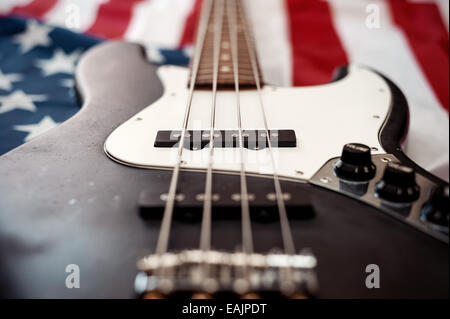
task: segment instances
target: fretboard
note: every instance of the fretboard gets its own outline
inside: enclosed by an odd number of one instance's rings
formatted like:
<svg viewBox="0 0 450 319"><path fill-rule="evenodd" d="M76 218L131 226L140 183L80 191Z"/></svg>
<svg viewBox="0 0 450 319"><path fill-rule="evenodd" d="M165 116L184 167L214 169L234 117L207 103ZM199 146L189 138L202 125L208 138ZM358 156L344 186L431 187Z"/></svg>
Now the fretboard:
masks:
<svg viewBox="0 0 450 319"><path fill-rule="evenodd" d="M201 52L198 73L195 83L197 88L204 89L209 89L213 87L214 71L214 46L217 38L217 29L216 18L218 23L222 22L221 30L220 45L219 64L217 76L217 89L235 89L235 77L232 51L234 43L230 32L236 29L237 55L234 61L238 67L238 81L240 89L252 89L256 88L255 74L253 71L252 59L254 59L257 70L257 75L262 87L263 81L256 54L253 34L247 20L242 0L224 0L226 3L219 8L215 8L223 2L213 0L211 11L209 13L204 8L202 15L208 14L210 19L200 18L200 21L207 21L208 25ZM235 26L230 28L230 24L235 21ZM218 17L216 9L223 15ZM199 44L196 49L198 54ZM233 10L229 16L229 10ZM233 19L229 19L232 14Z"/></svg>

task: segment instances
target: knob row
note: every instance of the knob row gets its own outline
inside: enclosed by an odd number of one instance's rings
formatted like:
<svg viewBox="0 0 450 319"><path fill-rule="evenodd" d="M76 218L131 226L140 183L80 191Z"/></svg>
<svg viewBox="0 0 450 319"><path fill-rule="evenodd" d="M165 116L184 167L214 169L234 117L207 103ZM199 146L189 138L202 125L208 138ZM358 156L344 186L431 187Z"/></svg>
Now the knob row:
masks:
<svg viewBox="0 0 450 319"><path fill-rule="evenodd" d="M417 200L420 195L420 188L416 181L416 173L414 168L397 163L391 162L386 165L382 179L376 183L376 196L386 201L394 203L408 204ZM335 174L342 180L357 183L367 183L375 177L376 173L376 166L372 161L371 148L365 145L353 143L344 146L341 157L334 166ZM437 226L449 227L449 186L445 185L435 189L431 198L422 208L422 219Z"/></svg>
<svg viewBox="0 0 450 319"><path fill-rule="evenodd" d="M420 194L420 188L416 182L416 175L413 168L396 163L388 163L385 170L382 180L377 183L376 188L377 196L388 201L398 203L407 203L412 202L418 199ZM335 165L334 168L336 176L344 180L352 182L367 182L374 178L376 173L376 166L372 161L371 148L365 145L353 143L344 146L341 157Z"/></svg>

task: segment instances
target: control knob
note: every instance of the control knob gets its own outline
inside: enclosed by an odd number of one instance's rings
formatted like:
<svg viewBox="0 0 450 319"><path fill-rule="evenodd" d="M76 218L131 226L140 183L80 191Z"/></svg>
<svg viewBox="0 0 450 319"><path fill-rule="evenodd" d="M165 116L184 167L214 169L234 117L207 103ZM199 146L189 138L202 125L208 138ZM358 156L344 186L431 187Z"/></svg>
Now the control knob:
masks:
<svg viewBox="0 0 450 319"><path fill-rule="evenodd" d="M371 148L362 144L351 143L344 146L340 160L334 165L335 175L344 180L356 182L368 182L375 176L376 168L372 161L371 154Z"/></svg>

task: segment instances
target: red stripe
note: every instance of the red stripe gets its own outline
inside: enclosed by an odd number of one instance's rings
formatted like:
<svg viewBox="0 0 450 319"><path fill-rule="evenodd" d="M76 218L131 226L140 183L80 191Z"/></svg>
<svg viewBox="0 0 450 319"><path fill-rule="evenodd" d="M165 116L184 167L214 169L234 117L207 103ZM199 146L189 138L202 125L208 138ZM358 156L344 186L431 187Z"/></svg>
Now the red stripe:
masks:
<svg viewBox="0 0 450 319"><path fill-rule="evenodd" d="M444 109L448 112L449 108L449 39L447 30L437 5L433 3L418 3L401 0L389 0L391 11L395 22L404 32L414 53L416 58Z"/></svg>
<svg viewBox="0 0 450 319"><path fill-rule="evenodd" d="M192 10L188 16L186 20L183 33L179 43L180 47L193 44L194 42L197 26L200 17L202 0L195 0L195 3Z"/></svg>
<svg viewBox="0 0 450 319"><path fill-rule="evenodd" d="M286 0L289 20L293 62L293 85L298 86L318 85L329 82L336 68L340 66L348 64L347 55L335 30L330 7L326 1L310 0Z"/></svg>
<svg viewBox="0 0 450 319"><path fill-rule="evenodd" d="M34 1L30 3L27 5L22 6L18 6L13 9L10 14L13 15L23 15L32 17L37 18L43 18L44 15L55 6L58 1L59 0L34 0Z"/></svg>
<svg viewBox="0 0 450 319"><path fill-rule="evenodd" d="M133 6L144 0L109 0L108 2L101 5L98 11L97 17L95 22L87 32L94 35L106 38L121 38L125 34L132 16Z"/></svg>

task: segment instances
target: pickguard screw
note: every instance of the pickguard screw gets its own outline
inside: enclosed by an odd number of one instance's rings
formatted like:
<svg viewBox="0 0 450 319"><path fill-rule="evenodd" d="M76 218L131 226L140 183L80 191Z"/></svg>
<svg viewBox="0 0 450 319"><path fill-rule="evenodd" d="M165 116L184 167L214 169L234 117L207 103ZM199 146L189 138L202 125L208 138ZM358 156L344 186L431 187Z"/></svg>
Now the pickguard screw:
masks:
<svg viewBox="0 0 450 319"><path fill-rule="evenodd" d="M296 173L301 176L304 175L304 172L300 170L296 170Z"/></svg>
<svg viewBox="0 0 450 319"><path fill-rule="evenodd" d="M320 181L325 184L327 184L331 183L332 179L331 181L331 178L327 177L322 177Z"/></svg>
<svg viewBox="0 0 450 319"><path fill-rule="evenodd" d="M381 161L384 163L388 163L392 161L390 158L384 157L386 158L382 158Z"/></svg>
<svg viewBox="0 0 450 319"><path fill-rule="evenodd" d="M372 147L371 150L375 152L377 152L379 149L376 147Z"/></svg>
<svg viewBox="0 0 450 319"><path fill-rule="evenodd" d="M378 119L380 119L380 116L378 115L373 115L373 118Z"/></svg>

